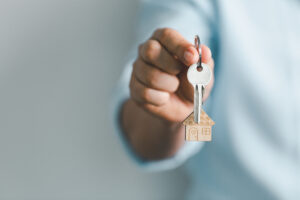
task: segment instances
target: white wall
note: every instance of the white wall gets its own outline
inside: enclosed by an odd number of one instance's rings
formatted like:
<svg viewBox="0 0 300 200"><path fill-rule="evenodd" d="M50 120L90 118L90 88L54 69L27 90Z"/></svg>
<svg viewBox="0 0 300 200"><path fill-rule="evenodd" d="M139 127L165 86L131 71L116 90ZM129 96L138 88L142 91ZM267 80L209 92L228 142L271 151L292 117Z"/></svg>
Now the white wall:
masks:
<svg viewBox="0 0 300 200"><path fill-rule="evenodd" d="M120 74L126 52L134 38L131 36L134 16L137 8L137 0L97 0L26 0L1 0L0 5L0 156L0 199L28 199L33 200L54 199L128 199L132 200L149 199L181 199L188 183L187 179L180 169L164 173L146 174L133 165L123 151L115 137L108 116L108 105L112 88Z"/></svg>

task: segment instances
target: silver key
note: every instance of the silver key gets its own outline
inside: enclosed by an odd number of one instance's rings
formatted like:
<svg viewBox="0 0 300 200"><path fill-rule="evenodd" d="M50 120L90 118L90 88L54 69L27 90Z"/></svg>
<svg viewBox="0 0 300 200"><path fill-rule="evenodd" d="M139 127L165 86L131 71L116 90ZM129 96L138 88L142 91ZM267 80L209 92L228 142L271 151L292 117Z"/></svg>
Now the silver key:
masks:
<svg viewBox="0 0 300 200"><path fill-rule="evenodd" d="M189 68L187 73L187 77L190 83L193 85L194 89L194 121L199 124L200 122L201 109L202 105L202 100L204 92L205 87L209 82L211 80L212 74L210 67L202 62L202 54L200 46L200 39L198 35L196 35L195 38L195 47L197 50L199 54L199 59L198 63L194 64ZM198 69L202 69L200 70L198 72Z"/></svg>
<svg viewBox="0 0 300 200"><path fill-rule="evenodd" d="M210 68L207 64L201 63L202 70L200 71L197 70L199 67L197 63L189 67L187 74L187 77L190 83L193 85L194 89L194 120L196 123L200 123L200 119L202 103L203 96L205 87L210 81L212 76L212 72Z"/></svg>

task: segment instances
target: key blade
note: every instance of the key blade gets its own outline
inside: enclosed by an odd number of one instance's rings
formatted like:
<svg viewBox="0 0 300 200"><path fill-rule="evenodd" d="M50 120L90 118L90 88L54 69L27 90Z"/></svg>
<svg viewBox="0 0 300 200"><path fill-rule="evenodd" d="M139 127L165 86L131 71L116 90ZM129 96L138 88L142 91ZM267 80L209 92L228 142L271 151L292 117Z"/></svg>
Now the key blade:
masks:
<svg viewBox="0 0 300 200"><path fill-rule="evenodd" d="M196 84L194 88L195 88L194 91L194 121L199 124L200 123L200 119L202 103L202 97L203 93L201 92L203 92L202 88L203 86L199 84Z"/></svg>

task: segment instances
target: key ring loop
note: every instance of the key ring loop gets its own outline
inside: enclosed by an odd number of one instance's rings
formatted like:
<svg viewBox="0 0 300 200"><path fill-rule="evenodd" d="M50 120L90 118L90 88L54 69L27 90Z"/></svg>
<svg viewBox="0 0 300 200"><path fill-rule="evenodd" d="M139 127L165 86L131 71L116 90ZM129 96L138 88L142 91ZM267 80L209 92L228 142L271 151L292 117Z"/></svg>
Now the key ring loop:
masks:
<svg viewBox="0 0 300 200"><path fill-rule="evenodd" d="M194 43L195 41L195 47L199 55L199 59L197 63L197 69L200 69L201 72L202 67L201 62L202 64L202 53L200 45L201 45L200 39L198 35L196 35L195 38Z"/></svg>

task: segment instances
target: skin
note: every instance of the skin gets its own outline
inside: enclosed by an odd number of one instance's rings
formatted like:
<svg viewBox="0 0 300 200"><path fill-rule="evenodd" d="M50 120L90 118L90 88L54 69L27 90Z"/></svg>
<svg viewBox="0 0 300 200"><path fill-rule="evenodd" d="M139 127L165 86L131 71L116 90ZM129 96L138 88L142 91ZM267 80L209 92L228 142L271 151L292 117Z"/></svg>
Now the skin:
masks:
<svg viewBox="0 0 300 200"><path fill-rule="evenodd" d="M138 52L138 56L133 65L133 70L130 83L130 98L123 105L121 115L121 122L124 133L136 154L145 160L157 160L167 158L173 156L180 148L184 142L184 127L181 122L193 111L193 86L188 82L186 74L189 66L197 62L199 58L197 51L192 43L188 42L179 32L169 28L157 29L147 41L139 46ZM213 72L214 63L210 50L206 45L201 45L202 55L202 62L209 65ZM214 78L211 81L205 88L204 102L208 97L213 85Z"/></svg>

